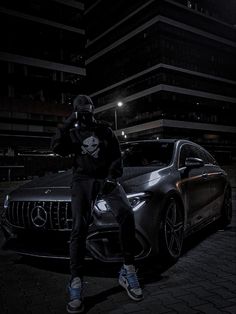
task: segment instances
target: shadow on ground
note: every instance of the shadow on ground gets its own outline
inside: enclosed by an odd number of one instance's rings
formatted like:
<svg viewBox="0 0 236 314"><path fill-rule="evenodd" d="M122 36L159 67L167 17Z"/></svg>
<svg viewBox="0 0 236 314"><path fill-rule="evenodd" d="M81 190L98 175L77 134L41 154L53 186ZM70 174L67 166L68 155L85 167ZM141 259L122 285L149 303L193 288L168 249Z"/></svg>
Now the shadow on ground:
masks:
<svg viewBox="0 0 236 314"><path fill-rule="evenodd" d="M138 269L139 274L142 279L144 284L153 282L158 281L163 277L160 275L174 265L173 263L168 263L165 261L160 262L160 260L157 256L156 258L150 258L143 261L136 261L136 265ZM45 258L23 256L16 259L15 263L26 264L39 269L42 269L59 273L68 274L70 273L69 266L69 260L61 260ZM99 277L110 278L117 278L117 274L119 271L121 263L104 263L97 261L89 261L91 260L85 262L85 276ZM182 252L182 256L199 245L200 243L213 234L218 230L217 224L215 223L196 233L192 235L185 239ZM235 232L235 227L228 226L225 230L229 230Z"/></svg>
<svg viewBox="0 0 236 314"><path fill-rule="evenodd" d="M105 284L104 290L94 291L94 293L85 297L85 314L97 305L109 299L109 297L119 294L124 289L118 285L117 277L120 269L121 263L102 263L98 261L86 261L85 266L85 276L94 278L96 282L100 278L114 278L116 281L111 281L111 286L108 288ZM1 263L4 268L4 259L9 264L9 258L14 265L28 265L34 268L49 271L60 274L65 274L69 276L70 272L69 267L69 260L61 260L40 258L21 256L10 252L3 255L1 255ZM168 280L168 273L165 272L174 265L166 262L161 263L159 258L150 258L144 261L137 261L136 264L141 285L143 287L148 284ZM232 232L236 232L236 226L230 226L223 230L219 230L216 223L206 228L185 239L183 249L182 256L183 256L200 245L203 241L210 237L216 232L225 231L232 236ZM122 305L127 304L131 301L127 298L127 299L122 300Z"/></svg>

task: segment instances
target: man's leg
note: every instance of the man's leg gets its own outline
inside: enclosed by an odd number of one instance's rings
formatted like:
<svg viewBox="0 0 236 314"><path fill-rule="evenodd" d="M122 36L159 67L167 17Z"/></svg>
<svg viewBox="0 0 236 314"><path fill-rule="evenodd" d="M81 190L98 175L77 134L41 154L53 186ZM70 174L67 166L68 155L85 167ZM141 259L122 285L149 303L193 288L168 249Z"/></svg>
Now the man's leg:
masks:
<svg viewBox="0 0 236 314"><path fill-rule="evenodd" d="M80 313L84 310L83 299L83 269L84 259L86 251L86 241L89 223L90 222L92 206L93 202L92 199L93 183L94 179L86 179L82 177L80 178L82 179L74 180L72 184L71 198L72 210L72 228L70 242L70 261L71 279L68 287L70 298L70 300L67 306L67 311L70 313Z"/></svg>
<svg viewBox="0 0 236 314"><path fill-rule="evenodd" d="M131 205L128 200L125 192L122 186L118 183L115 189L105 197L105 199L119 224L120 228L120 239L123 252L124 260L124 264L120 272L119 282L126 290L128 294L133 300L138 301L143 299L142 291L140 287L134 266L134 258L135 236L135 227L134 216Z"/></svg>

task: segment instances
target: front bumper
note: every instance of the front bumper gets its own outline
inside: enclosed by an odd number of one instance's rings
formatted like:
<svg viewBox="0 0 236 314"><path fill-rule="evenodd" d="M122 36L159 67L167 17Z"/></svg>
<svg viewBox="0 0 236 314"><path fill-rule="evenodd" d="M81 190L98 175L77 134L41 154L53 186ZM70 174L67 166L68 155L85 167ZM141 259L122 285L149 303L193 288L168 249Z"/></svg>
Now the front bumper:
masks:
<svg viewBox="0 0 236 314"><path fill-rule="evenodd" d="M42 228L39 228L30 224L28 218L25 225L16 226L7 220L13 217L8 215L5 216L9 218L2 222L1 227L6 239L5 243L2 248L5 250L10 250L23 255L61 259L69 259L69 254L70 234L71 228L57 229L55 223L53 223L53 229L47 228L47 225ZM119 262L123 260L119 237L119 226L116 222L111 212L101 213L94 211L92 219L89 229L86 244L87 251L85 259L89 260L92 259L98 260L104 262ZM150 245L143 235L136 229L135 254L135 258L139 260L148 257L151 250ZM21 222L21 217L16 219ZM59 226L63 226L61 222Z"/></svg>

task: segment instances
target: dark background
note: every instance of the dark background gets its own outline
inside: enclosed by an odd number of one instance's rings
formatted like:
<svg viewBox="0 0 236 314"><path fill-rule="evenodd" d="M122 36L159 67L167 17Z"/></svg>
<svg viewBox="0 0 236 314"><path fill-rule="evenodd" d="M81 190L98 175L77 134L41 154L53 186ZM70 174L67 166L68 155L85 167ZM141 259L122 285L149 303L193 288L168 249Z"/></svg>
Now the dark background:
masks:
<svg viewBox="0 0 236 314"><path fill-rule="evenodd" d="M222 165L229 169L235 169L236 147L235 136L236 132L233 109L236 101L235 46L236 4L234 0L203 0L115 1L104 0L98 1L70 1L58 0L42 1L36 0L26 1L2 0L0 6L0 30L1 34L0 61L1 88L0 93L0 177L1 181L30 179L34 176L69 168L71 164L71 158L62 159L53 155L50 149L50 142L56 128L71 111L73 97L78 94L89 94L95 103L96 117L110 122L117 135L121 141L137 139L184 138L192 140L202 145L212 153ZM124 102L122 108L117 106L118 101Z"/></svg>

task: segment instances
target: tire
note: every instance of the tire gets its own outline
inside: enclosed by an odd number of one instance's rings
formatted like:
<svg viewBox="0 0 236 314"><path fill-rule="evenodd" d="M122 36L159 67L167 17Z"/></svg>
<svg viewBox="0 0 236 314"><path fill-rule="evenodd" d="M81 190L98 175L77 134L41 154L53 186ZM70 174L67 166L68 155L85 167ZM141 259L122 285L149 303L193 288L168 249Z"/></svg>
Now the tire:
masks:
<svg viewBox="0 0 236 314"><path fill-rule="evenodd" d="M227 188L225 192L223 204L222 206L221 217L219 221L219 225L221 228L225 228L231 223L232 217L232 200L231 189L229 188Z"/></svg>
<svg viewBox="0 0 236 314"><path fill-rule="evenodd" d="M164 262L168 262L172 263L177 261L181 254L182 250L183 241L184 227L184 219L183 212L179 204L173 196L167 202L165 207L161 218L160 231L159 242L160 254L161 258Z"/></svg>

